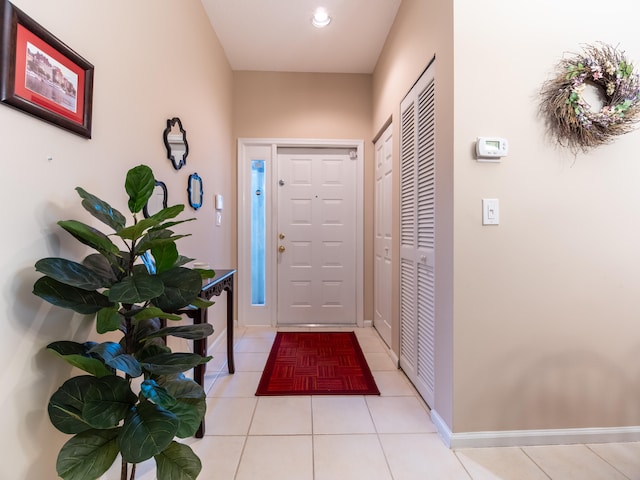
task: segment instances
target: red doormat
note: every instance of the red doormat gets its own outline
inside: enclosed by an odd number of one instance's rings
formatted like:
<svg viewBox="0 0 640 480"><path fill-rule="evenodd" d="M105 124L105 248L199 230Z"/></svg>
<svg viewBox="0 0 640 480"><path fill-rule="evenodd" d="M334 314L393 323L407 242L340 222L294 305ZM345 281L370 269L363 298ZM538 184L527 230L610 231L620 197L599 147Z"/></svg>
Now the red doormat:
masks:
<svg viewBox="0 0 640 480"><path fill-rule="evenodd" d="M380 394L354 332L278 332L271 350L256 393L257 396L296 395L376 395Z"/></svg>

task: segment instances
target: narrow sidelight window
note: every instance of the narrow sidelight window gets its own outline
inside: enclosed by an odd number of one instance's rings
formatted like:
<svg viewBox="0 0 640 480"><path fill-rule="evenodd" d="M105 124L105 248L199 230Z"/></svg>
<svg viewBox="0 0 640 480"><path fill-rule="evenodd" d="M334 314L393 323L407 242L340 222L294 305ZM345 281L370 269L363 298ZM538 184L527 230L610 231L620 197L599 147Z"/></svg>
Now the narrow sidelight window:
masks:
<svg viewBox="0 0 640 480"><path fill-rule="evenodd" d="M265 160L252 160L251 171L251 281L251 297L252 305L257 306L265 305L266 262L265 255L266 231L265 188Z"/></svg>

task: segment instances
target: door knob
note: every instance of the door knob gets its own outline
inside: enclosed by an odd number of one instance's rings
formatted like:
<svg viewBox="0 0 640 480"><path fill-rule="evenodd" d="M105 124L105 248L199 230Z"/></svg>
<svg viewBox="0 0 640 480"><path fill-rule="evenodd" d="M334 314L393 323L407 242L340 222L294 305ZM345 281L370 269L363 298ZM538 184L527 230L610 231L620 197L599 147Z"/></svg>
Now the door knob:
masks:
<svg viewBox="0 0 640 480"><path fill-rule="evenodd" d="M280 253L283 253L285 250L285 246L281 245L280 245L278 249L279 254Z"/></svg>

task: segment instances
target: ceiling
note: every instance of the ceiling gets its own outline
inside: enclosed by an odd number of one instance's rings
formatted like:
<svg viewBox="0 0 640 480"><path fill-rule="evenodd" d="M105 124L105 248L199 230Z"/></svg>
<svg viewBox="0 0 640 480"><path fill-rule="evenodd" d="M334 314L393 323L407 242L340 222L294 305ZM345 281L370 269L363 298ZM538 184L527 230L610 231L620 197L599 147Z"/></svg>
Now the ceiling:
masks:
<svg viewBox="0 0 640 480"><path fill-rule="evenodd" d="M201 0L233 70L301 72L372 73L390 28L402 0ZM332 18L331 24L321 30L311 25L311 17L316 7L324 7Z"/></svg>

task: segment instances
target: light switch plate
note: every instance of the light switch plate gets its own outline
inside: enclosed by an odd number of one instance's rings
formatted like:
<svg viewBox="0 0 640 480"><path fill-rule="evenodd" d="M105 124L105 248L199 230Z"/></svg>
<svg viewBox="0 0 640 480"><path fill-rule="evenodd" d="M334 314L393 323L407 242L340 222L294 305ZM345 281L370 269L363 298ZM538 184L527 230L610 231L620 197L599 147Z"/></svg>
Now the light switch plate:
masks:
<svg viewBox="0 0 640 480"><path fill-rule="evenodd" d="M482 200L482 215L483 225L499 225L499 199L490 199L486 198Z"/></svg>

